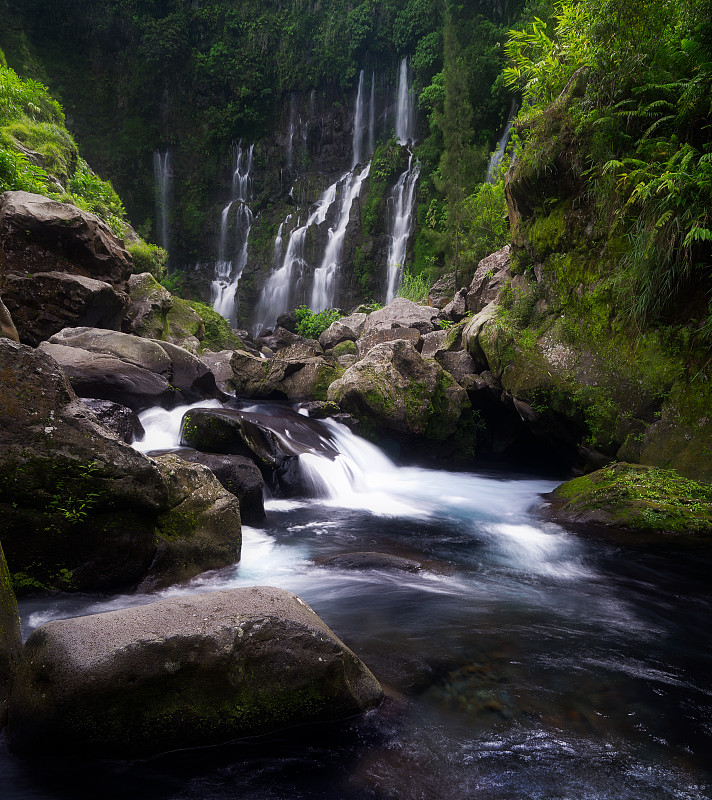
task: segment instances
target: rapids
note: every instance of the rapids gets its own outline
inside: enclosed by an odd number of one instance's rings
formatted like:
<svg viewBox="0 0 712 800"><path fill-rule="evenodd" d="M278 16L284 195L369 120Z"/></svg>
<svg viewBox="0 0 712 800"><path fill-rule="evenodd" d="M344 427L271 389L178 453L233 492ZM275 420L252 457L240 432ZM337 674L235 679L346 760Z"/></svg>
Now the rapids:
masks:
<svg viewBox="0 0 712 800"><path fill-rule="evenodd" d="M362 800L549 800L710 799L711 791L712 716L709 551L625 546L597 536L577 534L545 521L536 511L557 481L533 475L455 472L396 465L378 449L334 422L309 420L289 408L262 404L242 408L294 445L310 488L309 497L266 498L267 519L263 528L244 527L242 561L156 595L61 596L21 602L24 633L51 619L101 612L180 594L259 584L278 586L298 593L370 667L387 691L381 708L340 724L290 730L212 749L171 754L143 762L55 760L20 761L0 746L0 784L4 800L58 800L96 797L162 800ZM153 409L140 415L147 434L139 449L176 448L183 409ZM354 570L326 563L332 556L361 551L389 553L415 560L423 567L414 573L378 567Z"/></svg>

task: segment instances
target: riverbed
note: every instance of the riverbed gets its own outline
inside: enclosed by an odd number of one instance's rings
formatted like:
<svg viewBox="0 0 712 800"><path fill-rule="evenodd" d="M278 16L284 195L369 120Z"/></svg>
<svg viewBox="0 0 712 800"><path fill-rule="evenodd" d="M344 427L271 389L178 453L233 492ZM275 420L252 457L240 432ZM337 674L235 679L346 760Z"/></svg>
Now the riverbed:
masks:
<svg viewBox="0 0 712 800"><path fill-rule="evenodd" d="M66 800L86 797L167 800L361 800L546 800L709 799L712 795L712 665L710 550L670 542L635 546L554 525L541 514L542 496L558 483L538 476L496 472L471 473L396 466L380 451L334 423L325 422L324 435L339 453L326 458L317 452L300 456L310 497L266 499L266 523L260 528L244 526L241 563L155 595L63 596L21 602L24 634L52 619L111 610L180 594L254 585L273 585L295 592L364 660L384 686L387 698L377 710L342 723L301 728L209 749L169 754L146 761L89 761L82 758L21 760L0 746L0 796L5 800ZM419 564L415 572L374 563L363 569L346 568L330 557L362 551L392 554ZM144 449L166 444L167 416L143 417L149 433Z"/></svg>

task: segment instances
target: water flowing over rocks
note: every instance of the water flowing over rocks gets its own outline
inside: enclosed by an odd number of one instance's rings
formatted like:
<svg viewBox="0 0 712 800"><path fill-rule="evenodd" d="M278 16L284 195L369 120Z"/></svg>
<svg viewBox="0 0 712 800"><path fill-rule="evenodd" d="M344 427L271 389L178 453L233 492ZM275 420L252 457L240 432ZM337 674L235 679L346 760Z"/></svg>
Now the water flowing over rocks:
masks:
<svg viewBox="0 0 712 800"><path fill-rule="evenodd" d="M138 608L49 623L34 631L26 644L10 700L9 735L12 746L22 752L87 752L113 756L150 754L181 748L214 744L299 724L345 718L377 706L383 693L374 676L299 597L278 588L256 587L169 599Z"/></svg>
<svg viewBox="0 0 712 800"><path fill-rule="evenodd" d="M53 357L64 368L74 389L80 396L111 400L137 410L159 404L168 407L216 395L218 392L213 374L205 364L186 350L168 342L146 339L122 333L93 328L82 327L63 330L41 344L41 349Z"/></svg>
<svg viewBox="0 0 712 800"><path fill-rule="evenodd" d="M22 648L22 642L20 628L20 621L17 604L11 583L10 575L2 548L0 545L0 729L5 725L7 713L7 703L15 672Z"/></svg>
<svg viewBox="0 0 712 800"><path fill-rule="evenodd" d="M121 328L121 319L129 303L126 287L132 268L132 260L122 243L105 224L95 216L70 205L25 192L6 192L0 196L0 259L3 265L4 301L15 322L21 341L34 346L65 327L81 325L97 325L113 329Z"/></svg>

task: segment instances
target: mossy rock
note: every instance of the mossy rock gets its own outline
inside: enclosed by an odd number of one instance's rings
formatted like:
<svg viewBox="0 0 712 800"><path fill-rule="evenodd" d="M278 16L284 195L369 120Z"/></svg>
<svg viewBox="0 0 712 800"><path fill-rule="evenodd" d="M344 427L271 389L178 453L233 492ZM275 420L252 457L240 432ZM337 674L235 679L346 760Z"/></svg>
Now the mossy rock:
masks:
<svg viewBox="0 0 712 800"><path fill-rule="evenodd" d="M712 485L698 482L682 477L676 471L619 462L585 476L573 479L563 484L552 493L553 518L564 523L583 523L601 525L633 531L708 536L712 535Z"/></svg>
<svg viewBox="0 0 712 800"><path fill-rule="evenodd" d="M0 545L0 728L4 726L7 709L7 701L15 672L22 648L18 608L2 547Z"/></svg>
<svg viewBox="0 0 712 800"><path fill-rule="evenodd" d="M343 355L357 355L357 347L355 341L347 340L336 345L333 349L333 356L336 358Z"/></svg>
<svg viewBox="0 0 712 800"><path fill-rule="evenodd" d="M227 320L206 304L196 301L184 301L194 311L199 315L203 322L205 333L201 343L202 349L214 352L219 352L223 350L245 350L245 345L238 335L233 332Z"/></svg>

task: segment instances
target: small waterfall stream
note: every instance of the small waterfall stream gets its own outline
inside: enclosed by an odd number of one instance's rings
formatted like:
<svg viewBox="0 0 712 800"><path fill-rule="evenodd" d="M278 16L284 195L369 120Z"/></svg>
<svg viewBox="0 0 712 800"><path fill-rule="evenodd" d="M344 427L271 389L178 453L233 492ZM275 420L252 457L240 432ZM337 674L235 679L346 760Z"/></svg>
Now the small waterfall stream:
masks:
<svg viewBox="0 0 712 800"><path fill-rule="evenodd" d="M509 115L503 132L496 149L491 155L488 164L486 176L486 183L491 184L494 182L500 165L504 157L510 138L512 125L518 109L518 105L515 100L512 100Z"/></svg>
<svg viewBox="0 0 712 800"><path fill-rule="evenodd" d="M173 174L169 151L161 152L155 151L153 155L153 161L156 192L156 216L157 222L156 229L158 244L170 254L170 222Z"/></svg>
<svg viewBox="0 0 712 800"><path fill-rule="evenodd" d="M297 452L301 469L311 488L309 497L265 498L267 517L262 528L244 526L241 562L155 594L128 593L112 596L60 595L21 600L20 609L25 634L43 622L139 605L169 597L255 585L274 586L298 593L366 663L386 688L384 705L368 714L331 725L293 729L215 748L175 753L146 761L111 761L19 759L0 740L0 778L4 800L65 800L103 796L153 800L267 800L386 797L396 800L496 800L562 798L589 800L709 800L712 790L709 674L712 670L710 550L621 546L595 536L574 534L548 522L533 510L556 482L532 476L460 472L397 466L375 447L334 422L310 420L286 406L261 403L240 410L270 428ZM168 411L156 408L140 415L147 434L140 450L175 448L185 407Z"/></svg>
<svg viewBox="0 0 712 800"><path fill-rule="evenodd" d="M401 282L409 237L412 231L416 184L420 173L420 165L410 151L408 167L400 176L387 201L388 215L388 228L390 240L387 262L385 303L390 303L395 297ZM407 145L415 139L415 116L412 77L407 58L403 58L400 65L397 95L396 124L396 137L400 144Z"/></svg>
<svg viewBox="0 0 712 800"><path fill-rule="evenodd" d="M249 237L254 217L248 204L251 186L251 174L254 146L252 144L245 153L240 142L235 149L231 199L222 211L218 256L215 266L215 277L211 285L211 299L214 310L223 316L234 326L236 322L236 306L235 295L240 278L247 262ZM231 232L231 220L233 227Z"/></svg>

